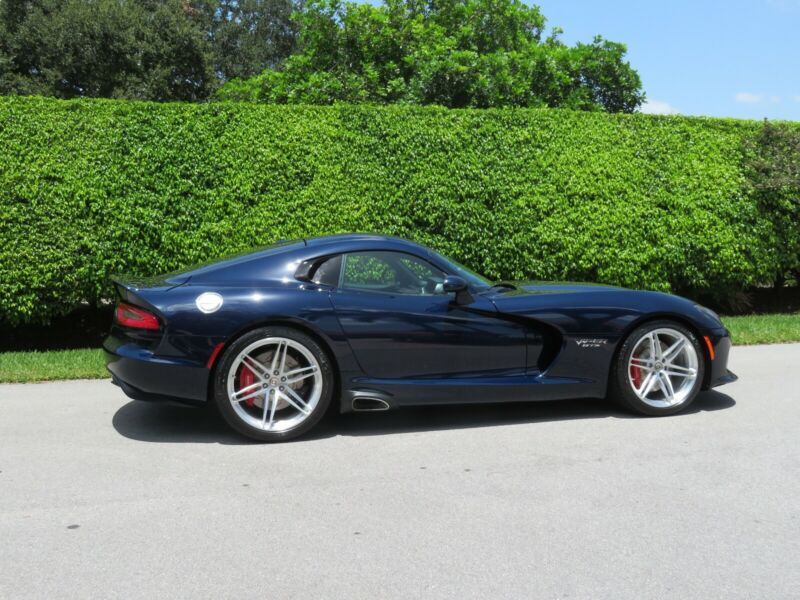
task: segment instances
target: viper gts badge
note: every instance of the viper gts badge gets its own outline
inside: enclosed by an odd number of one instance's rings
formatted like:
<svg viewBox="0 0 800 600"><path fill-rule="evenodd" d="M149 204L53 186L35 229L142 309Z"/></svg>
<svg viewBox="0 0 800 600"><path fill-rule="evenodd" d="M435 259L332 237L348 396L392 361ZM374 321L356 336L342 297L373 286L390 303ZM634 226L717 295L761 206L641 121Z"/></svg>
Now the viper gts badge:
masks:
<svg viewBox="0 0 800 600"><path fill-rule="evenodd" d="M576 343L583 348L598 348L606 344L608 340L600 338L579 338L581 339L576 339Z"/></svg>

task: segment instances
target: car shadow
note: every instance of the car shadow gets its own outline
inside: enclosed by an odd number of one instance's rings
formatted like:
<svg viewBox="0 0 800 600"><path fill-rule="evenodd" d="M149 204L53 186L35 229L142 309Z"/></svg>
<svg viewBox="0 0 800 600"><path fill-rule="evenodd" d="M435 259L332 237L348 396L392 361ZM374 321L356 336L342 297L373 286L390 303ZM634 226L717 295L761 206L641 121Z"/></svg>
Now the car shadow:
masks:
<svg viewBox="0 0 800 600"><path fill-rule="evenodd" d="M452 406L410 407L395 411L368 413L328 414L314 430L298 439L297 443L339 436L363 436L549 422L554 421L586 419L618 419L641 418L620 409L609 402L601 400L566 400L554 402L537 402ZM213 410L147 402L131 401L118 409L112 419L112 425L119 434L132 440L161 443L213 443L241 445L254 443L231 431ZM707 391L700 394L689 409L670 418L679 418L696 413L728 409L737 404L732 397L716 391Z"/></svg>

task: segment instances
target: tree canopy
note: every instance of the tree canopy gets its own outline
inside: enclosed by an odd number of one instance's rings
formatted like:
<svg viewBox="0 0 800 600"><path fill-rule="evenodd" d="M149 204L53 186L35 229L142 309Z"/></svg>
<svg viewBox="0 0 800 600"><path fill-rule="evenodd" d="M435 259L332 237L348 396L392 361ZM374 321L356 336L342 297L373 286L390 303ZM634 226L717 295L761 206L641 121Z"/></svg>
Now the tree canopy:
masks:
<svg viewBox="0 0 800 600"><path fill-rule="evenodd" d="M297 5L291 0L194 0L183 4L191 7L190 14L199 25L210 42L211 59L215 73L222 82L237 77L248 77L259 73L268 67L277 68L294 50L297 36L296 25L291 16Z"/></svg>
<svg viewBox="0 0 800 600"><path fill-rule="evenodd" d="M437 104L449 107L543 106L632 113L644 100L639 75L625 59L626 46L597 37L591 42L568 46L560 40L558 28L545 37L545 19L538 7L515 0L387 0L379 6L335 0L312 0L294 16L298 23L300 49L279 68L269 68L251 79L230 81L216 94L219 98L284 103L326 104L336 102Z"/></svg>
<svg viewBox="0 0 800 600"><path fill-rule="evenodd" d="M451 107L544 106L631 113L643 102L640 77L626 60L626 46L600 38L570 46L559 40L560 30L545 31L546 21L538 7L525 5L521 0L387 0L381 5L327 0L167 0L0 0L0 94L36 94L61 97L103 97L195 101L213 97L279 103L329 104L333 102L435 104Z"/></svg>
<svg viewBox="0 0 800 600"><path fill-rule="evenodd" d="M61 97L109 97L192 101L207 98L218 85L232 77L246 77L279 64L292 52L296 36L290 16L294 8L291 0L0 0L0 93L38 94Z"/></svg>

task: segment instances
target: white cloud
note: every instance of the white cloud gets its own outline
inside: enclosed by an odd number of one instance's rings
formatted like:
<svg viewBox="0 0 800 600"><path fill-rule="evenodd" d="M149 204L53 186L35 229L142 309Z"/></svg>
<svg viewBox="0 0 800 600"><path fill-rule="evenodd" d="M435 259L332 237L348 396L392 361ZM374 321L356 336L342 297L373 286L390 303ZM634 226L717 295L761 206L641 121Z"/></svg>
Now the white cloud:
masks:
<svg viewBox="0 0 800 600"><path fill-rule="evenodd" d="M641 106L641 112L645 114L671 115L680 113L677 109L666 102L655 100L648 100Z"/></svg>
<svg viewBox="0 0 800 600"><path fill-rule="evenodd" d="M761 102L765 98L760 94L755 94L747 92L740 92L735 95L736 102L752 104Z"/></svg>
<svg viewBox="0 0 800 600"><path fill-rule="evenodd" d="M766 102L773 104L778 104L782 102L781 96L773 95L757 94L746 92L740 92L735 95L735 100L740 103L751 104L756 104ZM800 97L796 97L795 100L800 99Z"/></svg>

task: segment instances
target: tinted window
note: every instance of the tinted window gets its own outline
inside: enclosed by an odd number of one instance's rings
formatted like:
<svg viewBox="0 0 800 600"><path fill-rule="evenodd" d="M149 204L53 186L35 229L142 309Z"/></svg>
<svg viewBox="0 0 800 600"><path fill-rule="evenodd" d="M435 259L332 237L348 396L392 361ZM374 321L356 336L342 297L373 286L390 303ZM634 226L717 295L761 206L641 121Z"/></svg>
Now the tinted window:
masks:
<svg viewBox="0 0 800 600"><path fill-rule="evenodd" d="M329 285L334 287L338 286L342 259L342 255L338 255L327 260L318 266L312 278L313 283Z"/></svg>
<svg viewBox="0 0 800 600"><path fill-rule="evenodd" d="M409 295L430 295L442 293L441 286L445 275L426 261L408 254L376 251L346 254L343 258L343 271L341 279L341 287L347 289Z"/></svg>

